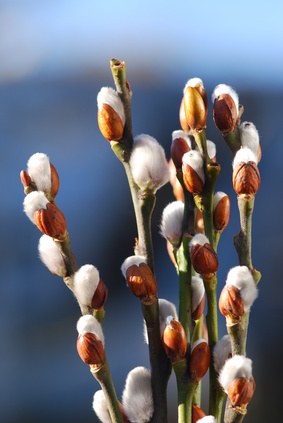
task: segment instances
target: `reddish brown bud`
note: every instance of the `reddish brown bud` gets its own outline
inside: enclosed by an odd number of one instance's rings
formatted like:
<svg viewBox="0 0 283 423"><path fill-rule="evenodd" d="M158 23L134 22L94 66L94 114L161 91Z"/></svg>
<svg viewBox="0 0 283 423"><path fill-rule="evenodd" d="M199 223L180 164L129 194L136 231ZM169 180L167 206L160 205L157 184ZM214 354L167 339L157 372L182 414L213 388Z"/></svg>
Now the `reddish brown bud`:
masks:
<svg viewBox="0 0 283 423"><path fill-rule="evenodd" d="M231 132L235 128L237 121L237 108L235 103L232 97L228 94L222 94L217 98L215 99L213 109L213 117L216 127L224 134Z"/></svg>
<svg viewBox="0 0 283 423"><path fill-rule="evenodd" d="M187 86L184 93L184 106L186 119L188 124L192 130L196 130L197 132L201 132L206 126L206 120L207 112L206 108L205 103L201 94L197 89L190 86Z"/></svg>
<svg viewBox="0 0 283 423"><path fill-rule="evenodd" d="M40 231L45 234L51 237L59 240L63 240L66 235L66 222L65 218L63 214L56 206L51 203L47 203L46 209L41 209L37 210L34 214L34 219L35 223Z"/></svg>
<svg viewBox="0 0 283 423"><path fill-rule="evenodd" d="M240 162L236 164L233 170L233 185L235 192L239 195L255 195L258 190L260 186L260 174L257 166L255 162L251 161L246 163L244 162Z"/></svg>
<svg viewBox="0 0 283 423"><path fill-rule="evenodd" d="M214 225L217 230L220 231L224 230L227 226L229 222L230 212L230 202L229 197L226 195L218 200L214 206L213 217L214 221Z"/></svg>
<svg viewBox="0 0 283 423"><path fill-rule="evenodd" d="M58 192L59 188L60 181L59 180L59 176L57 172L55 167L50 163L51 177L51 195L54 199L55 198Z"/></svg>
<svg viewBox="0 0 283 423"><path fill-rule="evenodd" d="M99 366L99 365L103 364L104 360L104 349L103 344L99 338L95 334L87 332L83 335L79 335L77 341L77 350L80 357L86 364Z"/></svg>
<svg viewBox="0 0 283 423"><path fill-rule="evenodd" d="M181 323L177 321L173 318L168 318L166 324L163 336L163 343L165 351L170 360L174 363L181 361L184 357L186 353L187 347L187 343L185 331Z"/></svg>
<svg viewBox="0 0 283 423"><path fill-rule="evenodd" d="M157 292L157 283L155 278L149 266L145 262L138 265L140 266L134 265L129 266L126 271L126 278L129 288L133 294L141 299L155 296Z"/></svg>
<svg viewBox="0 0 283 423"><path fill-rule="evenodd" d="M195 194L200 194L203 190L204 183L200 175L188 164L184 162L183 163L182 169L183 173L183 178L184 184L187 190L192 193Z"/></svg>
<svg viewBox="0 0 283 423"><path fill-rule="evenodd" d="M24 188L29 187L30 183L31 183L31 179L29 174L24 170L22 170L20 174L20 178L23 186Z"/></svg>
<svg viewBox="0 0 283 423"><path fill-rule="evenodd" d="M232 383L231 382L228 388L228 396L231 402L234 407L241 407L247 405L250 401L254 393L255 389L255 382L253 377L251 374L250 380L244 377L240 378L236 378Z"/></svg>
<svg viewBox="0 0 283 423"><path fill-rule="evenodd" d="M219 308L221 313L226 317L228 325L232 325L239 322L244 313L244 303L239 289L233 285L225 285L220 295L219 302Z"/></svg>
<svg viewBox="0 0 283 423"><path fill-rule="evenodd" d="M187 122L187 121L185 113L184 102L184 96L181 101L179 112L179 118L181 127L185 133L190 131L190 128Z"/></svg>
<svg viewBox="0 0 283 423"><path fill-rule="evenodd" d="M193 320L198 320L203 314L205 303L205 296L204 294L199 304L196 308L192 313L192 316Z"/></svg>
<svg viewBox="0 0 283 423"><path fill-rule="evenodd" d="M192 405L192 423L195 423L202 418L206 416L202 409L195 405Z"/></svg>
<svg viewBox="0 0 283 423"><path fill-rule="evenodd" d="M191 250L191 258L192 264L196 272L203 275L207 277L211 275L215 274L218 269L218 260L217 255L210 243L206 243L202 246L198 244L192 245Z"/></svg>
<svg viewBox="0 0 283 423"><path fill-rule="evenodd" d="M105 303L107 299L108 294L108 290L102 279L100 279L94 294L91 305L93 309L97 309L95 310L102 308Z"/></svg>
<svg viewBox="0 0 283 423"><path fill-rule="evenodd" d="M98 112L98 122L99 128L103 136L109 141L113 140L114 141L118 141L122 138L124 129L123 121L117 112L109 105L104 103L99 107Z"/></svg>
<svg viewBox="0 0 283 423"><path fill-rule="evenodd" d="M190 371L192 380L196 383L198 383L206 373L208 369L210 362L210 350L208 344L204 339L201 339L195 343L192 350L190 360Z"/></svg>
<svg viewBox="0 0 283 423"><path fill-rule="evenodd" d="M185 153L191 150L187 142L184 138L179 137L174 139L173 140L171 144L171 156L177 171L182 169L182 158Z"/></svg>

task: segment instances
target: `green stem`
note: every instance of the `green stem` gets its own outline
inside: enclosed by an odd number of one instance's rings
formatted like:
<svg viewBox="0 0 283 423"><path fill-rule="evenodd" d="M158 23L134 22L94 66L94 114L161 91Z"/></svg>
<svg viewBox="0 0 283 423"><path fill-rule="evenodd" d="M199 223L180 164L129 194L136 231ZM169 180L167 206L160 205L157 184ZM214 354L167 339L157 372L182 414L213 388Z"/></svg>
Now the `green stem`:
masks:
<svg viewBox="0 0 283 423"><path fill-rule="evenodd" d="M187 360L182 360L181 362L175 363L174 362L173 367L176 377L178 393L178 423L192 423L192 407L194 395L197 385L189 380L189 375L187 367Z"/></svg>
<svg viewBox="0 0 283 423"><path fill-rule="evenodd" d="M167 357L161 341L159 319L159 309L158 300L157 298L150 304L141 303L143 316L145 320L147 328L151 371L151 378L153 394L154 408L154 415L151 423L167 423L167 386L170 374L171 374L171 362Z"/></svg>
<svg viewBox="0 0 283 423"><path fill-rule="evenodd" d="M241 147L241 143L240 139L239 130L237 126L234 130L226 134L223 134L223 136L227 145L230 149L233 155L234 157L236 153Z"/></svg>
<svg viewBox="0 0 283 423"><path fill-rule="evenodd" d="M105 354L103 366L98 370L91 366L90 365L90 370L93 375L99 383L102 389L107 400L108 407L112 422L113 423L124 423L124 422L119 405L117 397L113 383L109 367L107 359L106 354Z"/></svg>

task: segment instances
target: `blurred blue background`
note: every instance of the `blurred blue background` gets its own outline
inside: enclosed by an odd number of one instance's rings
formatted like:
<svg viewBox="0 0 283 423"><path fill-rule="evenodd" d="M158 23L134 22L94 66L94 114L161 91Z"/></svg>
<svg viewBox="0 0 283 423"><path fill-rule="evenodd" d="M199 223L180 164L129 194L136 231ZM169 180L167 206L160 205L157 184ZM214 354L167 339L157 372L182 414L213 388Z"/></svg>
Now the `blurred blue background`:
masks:
<svg viewBox="0 0 283 423"><path fill-rule="evenodd" d="M88 263L96 265L109 290L104 327L107 354L117 392L120 398L127 373L135 366L148 364L147 348L143 341L142 332L143 323L139 301L128 292L120 271L120 265L127 256L132 254L136 234L134 214L123 168L98 130L96 118L96 96L102 85L114 86L108 62L113 57L126 61L128 79L133 90L132 115L134 134L148 133L157 138L164 148L168 159L172 131L179 128L178 113L183 88L188 78L197 76L203 79L209 99L215 85L225 82L236 89L245 108L243 119L254 122L260 133L263 158L259 166L263 182L256 198L253 226L253 263L262 273L259 296L252 310L248 337L247 354L252 360L257 389L245 421L261 423L281 417L282 333L282 206L282 140L281 129L283 113L283 3L279 1L197 2L132 1L50 0L46 2L35 0L1 0L0 5L0 112L1 242L0 322L2 340L0 344L0 421L7 423L55 423L96 422L91 406L93 394L99 387L76 352L76 323L80 315L76 302L60 278L49 273L38 259L37 245L40 235L21 210L24 194L18 175L34 152L45 152L59 172L61 185L56 201L66 217L73 250L79 266ZM222 235L219 248L219 293L224 283L228 270L238 263L231 238L239 231L237 204L231 181L231 155L220 134L214 127L210 103L207 125L207 138L216 142L218 159L222 169L216 188L227 192L231 198L232 214L229 226ZM160 297L177 303L178 294L177 278L158 228L162 211L166 204L174 198L168 184L158 192L153 224L156 271ZM169 397L170 423L177 422L175 383L173 374L170 382ZM226 333L224 317L219 316L220 336Z"/></svg>

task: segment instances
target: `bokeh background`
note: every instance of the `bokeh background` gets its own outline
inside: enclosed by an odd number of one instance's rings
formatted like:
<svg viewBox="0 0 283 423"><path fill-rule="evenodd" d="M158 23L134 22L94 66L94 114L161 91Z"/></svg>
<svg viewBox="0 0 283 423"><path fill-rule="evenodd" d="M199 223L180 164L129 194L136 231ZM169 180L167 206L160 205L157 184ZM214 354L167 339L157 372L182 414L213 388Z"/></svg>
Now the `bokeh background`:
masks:
<svg viewBox="0 0 283 423"><path fill-rule="evenodd" d="M281 128L283 117L283 3L279 0L264 2L238 0L234 2L204 0L200 2L131 1L59 0L0 0L0 169L1 191L0 224L0 263L1 269L0 292L0 420L4 423L68 423L97 421L91 406L93 393L100 388L76 352L76 323L80 315L76 302L60 278L50 274L38 259L37 246L40 234L22 212L23 192L18 174L34 152L45 152L59 172L61 184L57 200L66 217L72 247L79 265L91 263L97 266L109 290L104 327L107 353L117 393L120 398L127 373L134 367L140 365L148 366L148 357L142 334L143 323L139 301L129 293L120 271L120 265L127 256L132 254L136 229L130 196L123 169L99 131L96 119L96 97L101 85L113 85L109 62L114 57L127 62L127 76L133 90L132 113L134 134L148 133L157 138L164 148L168 159L172 131L179 128L178 113L183 87L188 78L197 76L203 79L209 99L215 85L225 82L236 89L245 108L243 119L254 122L260 133L263 158L260 164L262 183L256 199L253 223L253 263L262 273L259 296L252 309L246 353L253 359L253 369L257 387L245 421L252 422L280 421L283 340L282 335L283 286L282 281L282 141ZM219 248L219 293L224 283L228 270L238 263L231 238L239 231L237 204L231 181L231 155L220 134L214 127L210 103L207 125L207 137L216 143L218 160L222 169L216 188L229 194L232 205L232 216L228 227L222 236ZM157 193L157 203L153 217L153 236L159 296L178 303L178 284L174 269L168 258L164 241L159 234L160 216L165 205L174 198L168 184ZM173 374L168 395L170 415L169 423L177 422L175 383ZM220 316L219 336L226 334L224 317Z"/></svg>

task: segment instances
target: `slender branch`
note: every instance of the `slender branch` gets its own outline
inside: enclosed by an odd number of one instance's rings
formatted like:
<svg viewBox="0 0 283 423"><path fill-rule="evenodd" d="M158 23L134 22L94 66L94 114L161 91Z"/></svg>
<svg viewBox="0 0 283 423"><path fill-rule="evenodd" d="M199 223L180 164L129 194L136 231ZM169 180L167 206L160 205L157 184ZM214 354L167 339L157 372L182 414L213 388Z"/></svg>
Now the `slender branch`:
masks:
<svg viewBox="0 0 283 423"><path fill-rule="evenodd" d="M178 423L192 423L192 407L194 395L195 391L198 385L189 380L189 374L187 366L187 360L183 360L173 364L173 367L176 377L178 393Z"/></svg>
<svg viewBox="0 0 283 423"><path fill-rule="evenodd" d="M105 353L104 360L104 364L97 370L94 366L90 366L90 370L92 374L96 379L99 383L102 389L107 400L108 407L112 422L113 423L122 423L124 422L119 405L116 393L114 387L110 371L106 355Z"/></svg>

